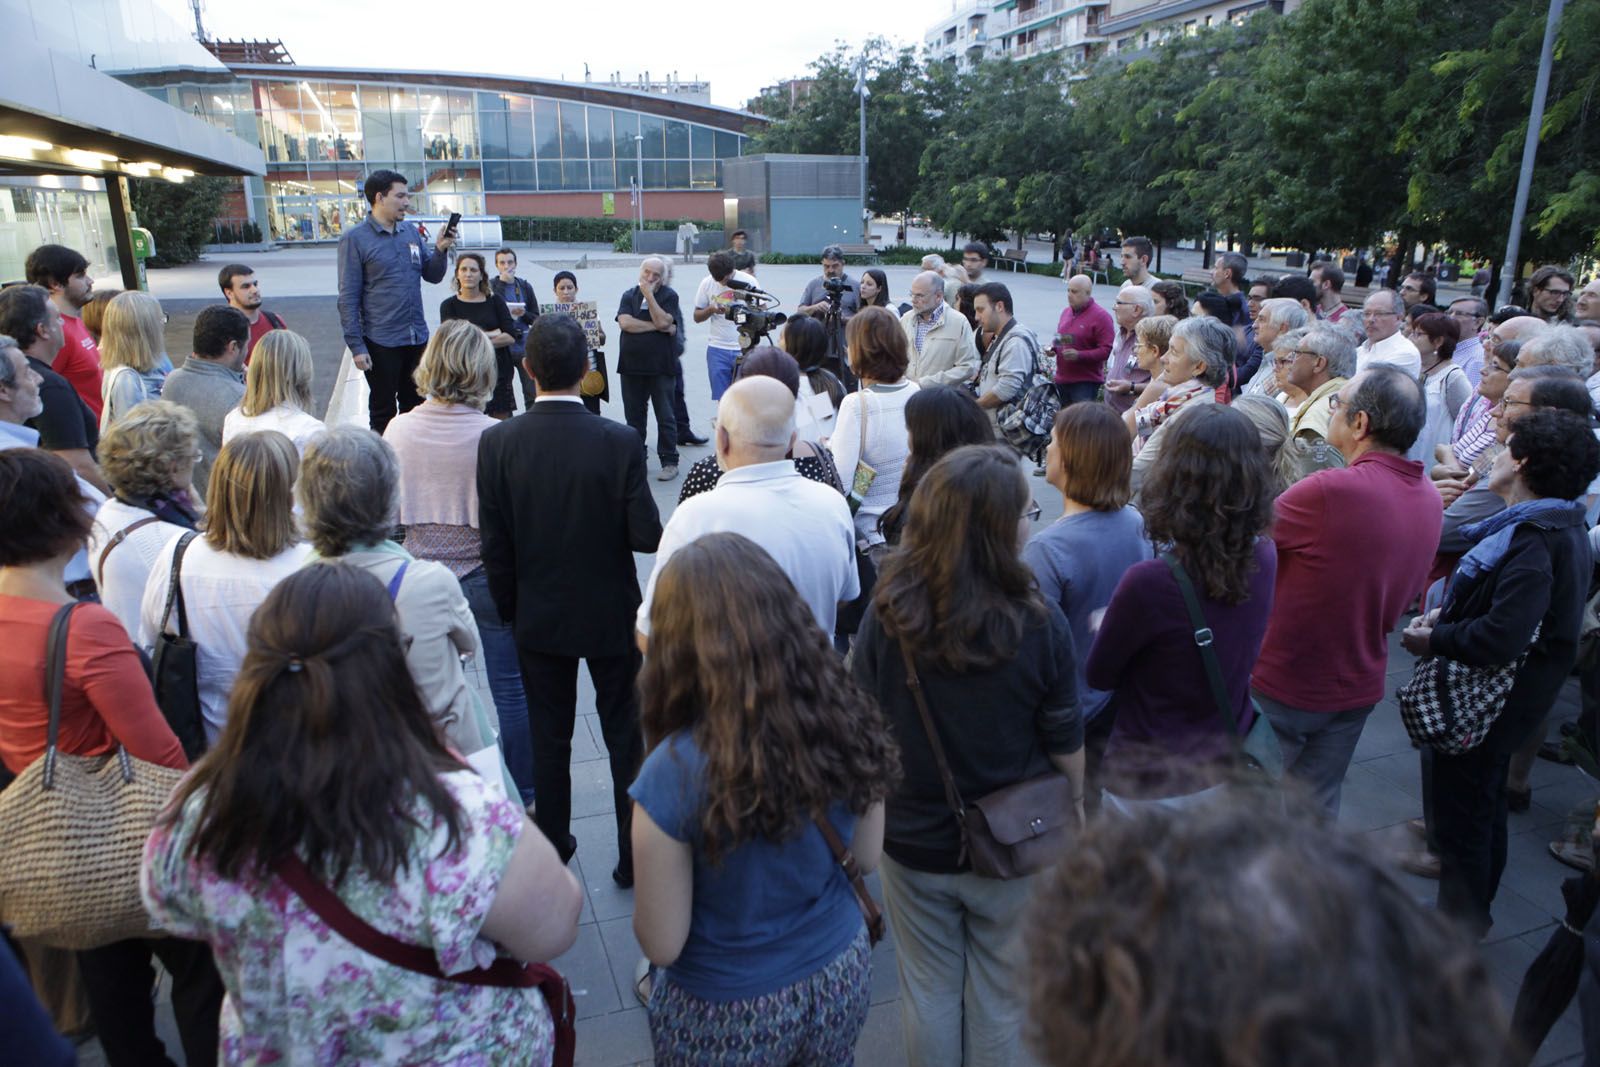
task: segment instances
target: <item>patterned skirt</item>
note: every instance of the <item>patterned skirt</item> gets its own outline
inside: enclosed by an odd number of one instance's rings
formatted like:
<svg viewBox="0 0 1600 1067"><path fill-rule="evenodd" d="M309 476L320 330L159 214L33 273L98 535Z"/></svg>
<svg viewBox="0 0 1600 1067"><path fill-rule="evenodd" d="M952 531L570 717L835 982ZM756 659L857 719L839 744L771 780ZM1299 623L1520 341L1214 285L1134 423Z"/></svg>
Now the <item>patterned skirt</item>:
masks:
<svg viewBox="0 0 1600 1067"><path fill-rule="evenodd" d="M794 984L755 998L714 1002L692 995L658 972L648 1007L656 1067L847 1067L853 1063L854 1049L869 1010L870 950L864 926L849 946L823 968Z"/></svg>

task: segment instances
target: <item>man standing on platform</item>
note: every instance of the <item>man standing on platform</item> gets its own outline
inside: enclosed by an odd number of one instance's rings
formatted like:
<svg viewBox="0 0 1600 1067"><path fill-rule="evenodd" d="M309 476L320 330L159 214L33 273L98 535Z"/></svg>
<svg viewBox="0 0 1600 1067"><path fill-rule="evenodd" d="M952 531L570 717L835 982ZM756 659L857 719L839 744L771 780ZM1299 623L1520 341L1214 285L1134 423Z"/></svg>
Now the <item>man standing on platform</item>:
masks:
<svg viewBox="0 0 1600 1067"><path fill-rule="evenodd" d="M590 413L581 402L579 384L590 365L584 331L569 316L543 316L532 324L526 339L525 369L538 385L538 395L529 412L491 428L480 438L477 472L482 559L497 612L513 625L526 694L534 751L535 821L565 863L578 850L570 830L572 738L576 719L578 663L585 660L595 689L595 707L610 762L619 860L611 876L623 888L633 885L630 785L640 765L643 749L635 684L641 657L634 640L634 614L641 601L634 554L656 552L663 529L648 486L640 441L629 428ZM671 420L670 404L657 411Z"/></svg>
<svg viewBox="0 0 1600 1067"><path fill-rule="evenodd" d="M224 266L219 273L218 284L228 304L243 313L250 324L250 335L245 357L246 365L258 341L273 329L288 329L287 324L280 316L262 307L263 299L255 272L247 265L235 263Z"/></svg>
<svg viewBox="0 0 1600 1067"><path fill-rule="evenodd" d="M408 179L395 171L383 169L369 174L362 189L371 209L366 219L344 231L338 246L338 304L344 337L357 368L365 372L370 390L369 411L372 430L381 434L394 415L422 403L412 378L429 336L419 289L422 279L435 284L444 279L456 234L446 229L429 248L417 226L405 221L410 199Z"/></svg>

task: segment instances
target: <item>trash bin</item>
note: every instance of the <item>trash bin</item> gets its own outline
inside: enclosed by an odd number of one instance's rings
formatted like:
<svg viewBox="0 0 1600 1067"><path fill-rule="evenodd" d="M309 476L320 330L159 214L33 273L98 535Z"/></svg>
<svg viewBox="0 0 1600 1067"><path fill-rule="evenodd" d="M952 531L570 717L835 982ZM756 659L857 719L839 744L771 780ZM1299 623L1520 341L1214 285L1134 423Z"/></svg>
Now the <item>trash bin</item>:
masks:
<svg viewBox="0 0 1600 1067"><path fill-rule="evenodd" d="M155 238L149 229L141 227L133 227L131 231L133 254L135 259L140 289L148 292L146 270L146 261L156 254Z"/></svg>

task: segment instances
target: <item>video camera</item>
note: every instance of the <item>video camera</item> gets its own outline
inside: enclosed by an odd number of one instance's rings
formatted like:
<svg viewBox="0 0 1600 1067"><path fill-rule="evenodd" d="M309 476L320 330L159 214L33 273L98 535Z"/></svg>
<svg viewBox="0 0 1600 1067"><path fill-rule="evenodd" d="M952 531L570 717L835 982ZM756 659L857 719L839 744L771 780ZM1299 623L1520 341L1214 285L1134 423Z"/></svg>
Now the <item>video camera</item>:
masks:
<svg viewBox="0 0 1600 1067"><path fill-rule="evenodd" d="M729 287L739 294L724 310L725 319L734 322L744 342L741 347L747 349L767 338L771 329L784 323L787 319L786 315L775 310L781 302L776 297L745 282L729 280Z"/></svg>
<svg viewBox="0 0 1600 1067"><path fill-rule="evenodd" d="M838 310L841 304L842 298L845 293L851 291L852 286L848 280L841 278L823 278L824 291L830 304L830 310Z"/></svg>

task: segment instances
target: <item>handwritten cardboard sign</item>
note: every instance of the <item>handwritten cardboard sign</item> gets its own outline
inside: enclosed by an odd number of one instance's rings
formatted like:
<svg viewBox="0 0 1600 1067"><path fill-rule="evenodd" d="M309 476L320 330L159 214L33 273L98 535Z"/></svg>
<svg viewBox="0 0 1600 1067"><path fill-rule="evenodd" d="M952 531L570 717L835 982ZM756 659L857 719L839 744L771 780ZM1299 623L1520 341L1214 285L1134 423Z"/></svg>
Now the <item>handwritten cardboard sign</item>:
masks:
<svg viewBox="0 0 1600 1067"><path fill-rule="evenodd" d="M594 302L578 302L576 303L540 303L539 310L541 315L564 314L575 318L584 331L587 343L591 349L603 348L601 337L601 326L598 316L598 305Z"/></svg>

